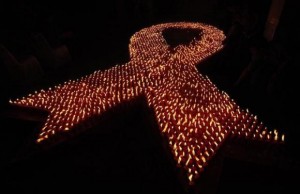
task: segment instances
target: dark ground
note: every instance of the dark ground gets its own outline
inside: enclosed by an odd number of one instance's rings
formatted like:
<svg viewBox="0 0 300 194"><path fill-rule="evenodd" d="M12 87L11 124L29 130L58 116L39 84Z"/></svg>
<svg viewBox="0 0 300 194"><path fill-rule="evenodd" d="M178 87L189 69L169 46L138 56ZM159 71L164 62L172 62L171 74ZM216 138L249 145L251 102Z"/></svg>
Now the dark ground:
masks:
<svg viewBox="0 0 300 194"><path fill-rule="evenodd" d="M149 5L135 1L116 1L109 1L108 5L81 3L64 3L52 1L40 2L30 2L18 1L1 6L1 22L5 27L1 29L0 43L4 44L19 60L32 53L32 49L28 45L30 34L37 32L43 33L52 46L63 44L68 46L72 59L72 64L57 70L49 70L40 82L26 87L15 87L2 80L1 90L5 91L1 97L1 110L0 124L2 131L0 136L1 160L0 165L1 185L11 189L20 189L37 192L41 187L57 190L61 186L72 191L82 188L90 192L94 189L103 193L129 192L150 193L181 193L185 192L176 176L172 163L157 131L151 110L147 109L142 101L127 109L115 110L96 127L70 140L47 149L36 148L33 144L34 138L43 122L24 120L8 116L6 110L10 109L7 103L8 99L25 95L30 91L51 86L56 83L88 74L95 70L108 68L117 63L123 63L129 60L128 45L130 36L141 28L154 24L169 21L195 21L206 22L216 25L226 32L230 23L222 3L227 1L213 1L221 4L180 1L165 1L161 3L154 1ZM287 139L286 145L278 148L263 146L255 149L242 143L237 145L244 148L245 157L236 157L243 155L237 150L230 154L231 147L225 147L211 164L199 181L199 189L204 193L290 193L294 189L299 192L299 180L293 177L299 176L299 163L297 114L293 113L298 99L295 93L297 78L294 68L297 63L298 39L288 34L297 34L290 24L296 13L293 3L289 2L283 14L276 38L285 48L290 55L291 61L283 91L279 91L280 97L255 101L248 98L249 93L243 90L237 91L232 86L238 75L249 59L248 49L222 63L224 56L222 52L203 63L199 68L202 73L206 74L222 89L226 91L243 107L248 107L271 127L280 129L286 133ZM260 9L265 10L266 5L262 5Z"/></svg>

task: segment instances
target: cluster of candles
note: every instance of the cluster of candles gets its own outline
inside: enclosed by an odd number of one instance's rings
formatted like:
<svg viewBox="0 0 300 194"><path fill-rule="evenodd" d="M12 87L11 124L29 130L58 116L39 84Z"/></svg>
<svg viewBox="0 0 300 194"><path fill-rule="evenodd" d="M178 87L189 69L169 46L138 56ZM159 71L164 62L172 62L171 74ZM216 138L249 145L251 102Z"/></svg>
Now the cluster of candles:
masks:
<svg viewBox="0 0 300 194"><path fill-rule="evenodd" d="M169 146L177 163L186 173L188 181L192 184L227 137L239 137L274 142L284 142L284 135L279 135L278 130L270 131L252 114L242 109L224 92L219 90L209 79L198 72L195 66L204 59L222 48L222 42L225 37L223 33L215 27L198 23L181 23L169 23L152 26L141 30L132 36L129 47L131 59L128 63L116 66L104 71L98 71L76 80L71 80L51 88L37 92L11 102L15 105L38 108L49 111L49 115L38 137L37 142L42 142L59 134L63 136L72 132L72 130L92 117L99 116L107 110L119 104L129 101L138 96L145 95L150 108L153 108L161 133L168 141ZM181 29L200 29L203 33L200 39L195 39L187 46L179 45L171 51L162 34L163 30L171 27Z"/></svg>

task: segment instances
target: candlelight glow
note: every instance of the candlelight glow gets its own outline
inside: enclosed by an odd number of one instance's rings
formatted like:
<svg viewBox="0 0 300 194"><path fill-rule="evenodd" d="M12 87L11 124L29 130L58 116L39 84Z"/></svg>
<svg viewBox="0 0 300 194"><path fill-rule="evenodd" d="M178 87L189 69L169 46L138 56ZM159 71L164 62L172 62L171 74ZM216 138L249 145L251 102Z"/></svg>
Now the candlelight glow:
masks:
<svg viewBox="0 0 300 194"><path fill-rule="evenodd" d="M15 105L42 109L50 112L36 142L48 142L55 137L63 138L94 118L101 115L107 110L121 103L132 100L138 96L145 95L150 108L154 109L155 115L162 135L168 139L168 144L179 167L185 170L189 183L192 184L202 171L227 137L235 137L268 141L284 141L284 134L280 137L278 131L271 132L259 121L256 116L241 108L224 92L219 90L207 77L200 74L195 66L204 59L210 56L222 48L222 42L225 37L222 31L212 26L199 23L180 23L169 23L152 26L141 30L131 37L129 47L131 60L127 64L117 65L105 71L96 71L91 74L75 80L70 80L51 88L30 94L26 97L9 102ZM162 35L163 30L168 28L189 29L198 29L202 31L201 38L192 40L190 44L177 46L171 50Z"/></svg>

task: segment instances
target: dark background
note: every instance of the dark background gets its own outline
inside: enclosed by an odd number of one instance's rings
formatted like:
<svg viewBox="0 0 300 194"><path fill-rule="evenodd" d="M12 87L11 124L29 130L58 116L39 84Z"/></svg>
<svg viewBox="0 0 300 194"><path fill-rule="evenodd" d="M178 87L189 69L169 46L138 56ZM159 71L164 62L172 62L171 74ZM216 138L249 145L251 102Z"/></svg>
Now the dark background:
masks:
<svg viewBox="0 0 300 194"><path fill-rule="evenodd" d="M247 107L271 128L277 128L286 134L286 145L279 148L260 147L251 151L252 147L242 144L244 149L252 154L256 152L264 158L263 162L255 162L256 157L244 159L221 154L223 167L219 176L210 179L200 186L203 192L207 188L214 187L213 191L206 192L230 193L262 193L266 192L285 193L292 188L299 191L298 180L291 177L299 175L299 152L297 116L298 97L296 93L298 78L299 29L296 15L298 8L295 1L286 1L273 42L267 43L269 48L278 48L278 55L283 56L287 62L280 79L280 83L271 94L254 87L249 89L235 87L234 83L251 59L249 48L261 39L271 1L249 0L213 0L209 1L199 0L117 0L90 2L86 1L68 2L55 0L37 1L0 1L0 43L10 51L17 61L21 62L29 56L36 55L36 51L32 45L32 37L37 34L42 34L53 49L63 45L67 46L71 60L62 66L53 68L46 65L47 61L38 60L44 72L41 78L27 84L12 83L6 80L11 76L1 69L1 145L1 173L4 177L4 185L14 188L19 187L30 190L36 189L40 186L56 188L62 186L69 189L84 188L94 188L105 193L115 192L119 190L144 193L162 192L167 193L184 193L184 190L178 181L171 162L165 152L159 136L155 131L155 121L141 99L127 111L117 109L101 124L83 135L48 150L36 150L32 144L42 122L23 120L11 116L8 100L25 95L35 90L48 87L65 80L76 78L99 69L106 69L129 60L128 45L130 37L137 31L145 27L163 22L192 21L208 23L218 27L228 36L236 18L245 19L247 24L241 27L240 33L225 41L225 50L198 67L200 71L209 76L219 88L225 90L243 107ZM211 177L215 170L209 170L204 177ZM5 63L2 56L0 65ZM246 29L254 23L254 27Z"/></svg>

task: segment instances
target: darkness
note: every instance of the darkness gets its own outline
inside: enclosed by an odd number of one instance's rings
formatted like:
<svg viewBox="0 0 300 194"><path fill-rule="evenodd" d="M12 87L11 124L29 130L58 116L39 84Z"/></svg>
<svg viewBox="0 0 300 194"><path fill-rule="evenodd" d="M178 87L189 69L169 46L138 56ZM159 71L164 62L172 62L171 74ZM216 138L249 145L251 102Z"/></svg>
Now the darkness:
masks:
<svg viewBox="0 0 300 194"><path fill-rule="evenodd" d="M162 33L163 36L169 46L169 48L174 48L179 45L187 45L193 41L193 39L199 40L200 39L202 34L201 30L195 30L197 29L190 30L192 29L185 29L184 31L181 29L173 28L169 28L165 30Z"/></svg>
<svg viewBox="0 0 300 194"><path fill-rule="evenodd" d="M297 70L299 47L299 29L296 21L298 8L295 1L286 1L274 39L270 43L261 38L271 1L249 0L146 0L118 0L87 2L67 2L55 0L35 1L0 1L0 86L1 92L0 99L1 149L0 172L2 176L1 188L20 188L30 191L36 190L40 187L56 189L60 188L72 190L82 189L99 191L105 193L128 192L153 193L289 193L293 190L300 191L298 181L295 177L299 177L299 132L297 122L298 95L296 93L298 79ZM142 28L162 22L192 21L207 23L222 29L227 37L223 50L198 66L200 72L207 75L221 89L226 91L241 107L246 108L263 120L269 128L275 128L286 134L286 144L281 146L259 145L255 143L232 141L222 148L200 178L196 188L186 189L166 147L158 132L155 119L142 98L123 107L117 107L101 118L99 124L88 131L52 147L38 147L33 143L45 118L45 113L16 110L8 105L8 100L24 96L30 92L49 87L70 79L74 79L100 69L107 69L115 65L129 61L128 45L130 37ZM270 64L272 72L278 71L273 85L263 84L265 80L273 75L263 69L263 76L255 78L260 84L253 84L246 81L235 84L243 71L252 60L253 50L264 53L263 63ZM188 43L201 32L182 32L171 29L165 36L171 46ZM55 55L48 55L49 50L54 51Z"/></svg>

